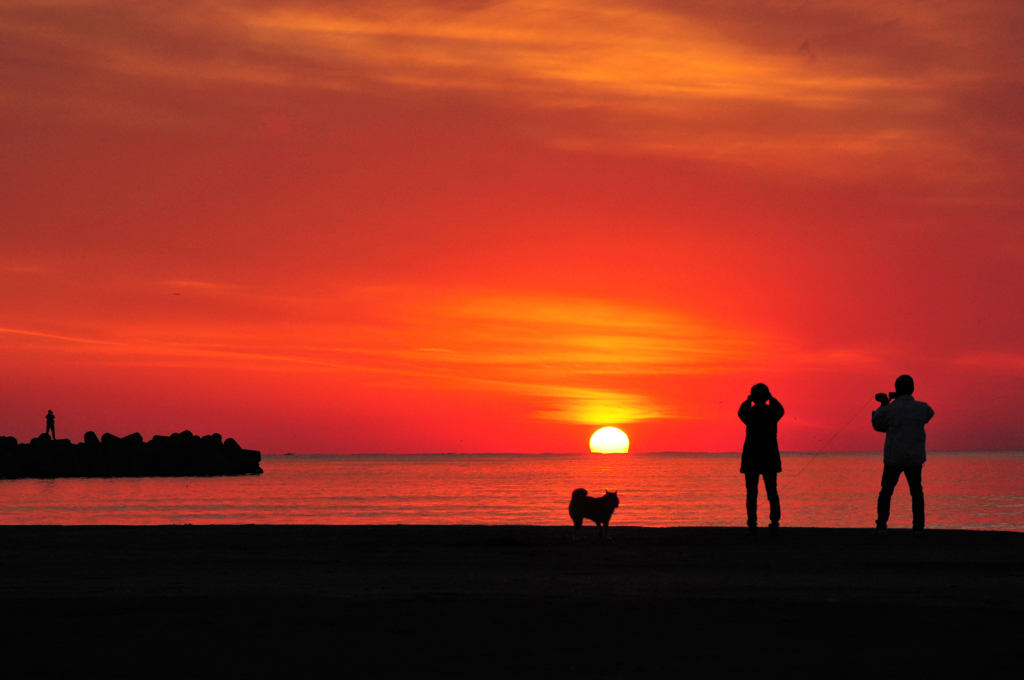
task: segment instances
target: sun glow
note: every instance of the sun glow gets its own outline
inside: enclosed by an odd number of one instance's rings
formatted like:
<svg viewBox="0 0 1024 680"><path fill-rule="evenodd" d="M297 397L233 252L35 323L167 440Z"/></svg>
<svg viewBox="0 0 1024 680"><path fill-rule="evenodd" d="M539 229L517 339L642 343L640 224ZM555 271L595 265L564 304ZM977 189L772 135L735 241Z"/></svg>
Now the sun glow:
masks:
<svg viewBox="0 0 1024 680"><path fill-rule="evenodd" d="M613 453L627 453L629 448L629 440L626 434L620 429L613 427L605 427L595 431L590 440L590 448L591 452L604 454Z"/></svg>

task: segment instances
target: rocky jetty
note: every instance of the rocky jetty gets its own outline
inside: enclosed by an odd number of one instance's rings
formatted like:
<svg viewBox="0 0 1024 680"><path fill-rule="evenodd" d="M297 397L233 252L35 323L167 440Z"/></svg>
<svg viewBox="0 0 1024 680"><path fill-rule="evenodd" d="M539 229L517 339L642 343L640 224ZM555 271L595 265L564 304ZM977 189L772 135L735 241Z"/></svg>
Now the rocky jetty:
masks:
<svg viewBox="0 0 1024 680"><path fill-rule="evenodd" d="M67 439L53 440L45 433L26 444L19 444L14 437L0 437L0 478L123 477L198 476L262 474L260 451L244 449L233 439L222 440L220 433L198 437L187 430L167 436L155 436L147 443L138 432L122 438L106 432L100 439L94 432L86 432L83 442L76 444Z"/></svg>

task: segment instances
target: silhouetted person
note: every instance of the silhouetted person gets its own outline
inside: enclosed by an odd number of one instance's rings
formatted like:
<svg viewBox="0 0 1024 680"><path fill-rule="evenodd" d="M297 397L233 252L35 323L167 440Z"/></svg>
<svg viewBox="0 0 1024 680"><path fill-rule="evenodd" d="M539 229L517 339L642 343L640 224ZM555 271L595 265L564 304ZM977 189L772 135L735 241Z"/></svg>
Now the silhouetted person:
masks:
<svg viewBox="0 0 1024 680"><path fill-rule="evenodd" d="M876 532L881 533L886 530L890 511L891 497L901 473L906 477L912 498L913 526L915 533L922 533L925 525L924 498L922 484L922 467L926 460L924 427L934 415L933 409L925 403L913 399L914 381L910 375L901 375L895 382L895 393L878 393L875 398L882 404L871 416L874 430L886 433L884 449L884 467L877 507Z"/></svg>
<svg viewBox="0 0 1024 680"><path fill-rule="evenodd" d="M48 410L48 414L46 416L46 430L45 434L51 434L52 439L56 440L55 431L55 417L52 410Z"/></svg>
<svg viewBox="0 0 1024 680"><path fill-rule="evenodd" d="M770 534L777 535L781 514L780 503L777 488L777 475L781 470L781 461L777 438L777 425L785 413L783 407L771 394L767 386L760 383L751 388L750 394L740 407L738 416L746 426L746 436L743 449L740 472L745 475L747 492L746 499L748 535L757 536L757 500L759 477L763 477L766 492L770 505Z"/></svg>

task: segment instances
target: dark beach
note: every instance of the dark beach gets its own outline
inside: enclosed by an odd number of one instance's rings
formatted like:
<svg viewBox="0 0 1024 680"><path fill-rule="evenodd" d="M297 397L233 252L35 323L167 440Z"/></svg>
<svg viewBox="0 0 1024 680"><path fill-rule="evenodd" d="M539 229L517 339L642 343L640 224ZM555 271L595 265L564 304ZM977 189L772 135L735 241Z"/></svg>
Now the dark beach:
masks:
<svg viewBox="0 0 1024 680"><path fill-rule="evenodd" d="M897 529L877 538L868 530L787 528L779 539L746 539L742 528L612 528L613 542L599 542L590 526L587 540L572 544L569 527L397 526L377 527L335 526L0 527L3 666L12 676L74 674L88 670L137 675L246 675L322 673L354 677L441 674L452 677L594 677L769 675L832 677L965 672L1018 677L1024 653L1020 640L1024 610L1024 534L935 530L918 537Z"/></svg>

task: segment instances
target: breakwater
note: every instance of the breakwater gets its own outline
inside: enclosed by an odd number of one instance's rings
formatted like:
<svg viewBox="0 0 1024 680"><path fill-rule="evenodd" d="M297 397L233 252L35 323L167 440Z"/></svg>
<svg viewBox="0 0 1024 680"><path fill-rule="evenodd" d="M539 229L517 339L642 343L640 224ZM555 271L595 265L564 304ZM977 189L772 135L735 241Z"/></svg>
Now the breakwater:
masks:
<svg viewBox="0 0 1024 680"><path fill-rule="evenodd" d="M18 443L14 437L0 437L0 478L121 477L203 476L261 474L261 452L244 449L233 439L222 440L220 433L200 437L186 430L169 436L155 436L147 442L138 432L121 438L106 432L101 438L92 432L86 432L83 442L75 444L68 439L53 440L45 434L26 443Z"/></svg>

